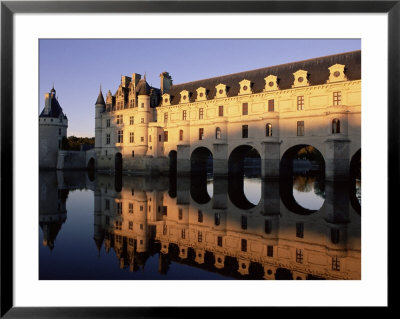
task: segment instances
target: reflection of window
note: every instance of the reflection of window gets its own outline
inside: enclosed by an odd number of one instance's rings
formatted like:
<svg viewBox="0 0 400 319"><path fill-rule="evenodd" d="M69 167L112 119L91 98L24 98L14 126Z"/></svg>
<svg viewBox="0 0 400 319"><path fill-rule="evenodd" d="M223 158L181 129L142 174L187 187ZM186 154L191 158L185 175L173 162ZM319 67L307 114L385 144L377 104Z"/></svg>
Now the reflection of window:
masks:
<svg viewBox="0 0 400 319"><path fill-rule="evenodd" d="M162 214L165 216L167 216L167 206L163 206L163 210Z"/></svg>
<svg viewBox="0 0 400 319"><path fill-rule="evenodd" d="M241 250L244 252L248 251L247 250L247 241L246 239L242 239L241 242Z"/></svg>
<svg viewBox="0 0 400 319"><path fill-rule="evenodd" d="M110 119L107 119L106 122L106 127L110 127Z"/></svg>
<svg viewBox="0 0 400 319"><path fill-rule="evenodd" d="M118 143L123 143L123 131L121 130L122 131L118 131Z"/></svg>
<svg viewBox="0 0 400 319"><path fill-rule="evenodd" d="M133 203L129 203L129 213L132 214L133 212Z"/></svg>
<svg viewBox="0 0 400 319"><path fill-rule="evenodd" d="M272 245L268 245L267 248L267 256L269 257L273 257L273 247Z"/></svg>
<svg viewBox="0 0 400 319"><path fill-rule="evenodd" d="M186 235L185 229L182 229L181 232L181 238L184 239L185 239Z"/></svg>
<svg viewBox="0 0 400 319"><path fill-rule="evenodd" d="M105 216L106 218L106 222L105 220L107 226L108 225L109 225L110 220L109 216Z"/></svg>
<svg viewBox="0 0 400 319"><path fill-rule="evenodd" d="M339 229L331 229L331 242L334 244L338 244L340 240L340 233Z"/></svg>
<svg viewBox="0 0 400 319"><path fill-rule="evenodd" d="M222 237L220 236L218 236L217 241L218 246L222 247Z"/></svg>
<svg viewBox="0 0 400 319"><path fill-rule="evenodd" d="M61 135L61 128L59 128L59 135Z"/></svg>
<svg viewBox="0 0 400 319"><path fill-rule="evenodd" d="M201 223L203 222L203 214L201 210L198 210L198 222Z"/></svg>
<svg viewBox="0 0 400 319"><path fill-rule="evenodd" d="M266 136L272 136L272 125L273 124L270 123L266 124Z"/></svg>
<svg viewBox="0 0 400 319"><path fill-rule="evenodd" d="M198 233L198 242L202 242L202 233L200 230Z"/></svg>
<svg viewBox="0 0 400 319"><path fill-rule="evenodd" d="M304 224L302 223L296 223L296 237L303 238L304 236Z"/></svg>
<svg viewBox="0 0 400 319"><path fill-rule="evenodd" d="M199 128L199 140L203 140L204 138L204 128Z"/></svg>
<svg viewBox="0 0 400 319"><path fill-rule="evenodd" d="M133 222L131 221L129 221L129 230L133 230Z"/></svg>
<svg viewBox="0 0 400 319"><path fill-rule="evenodd" d="M332 124L332 134L336 134L340 133L340 120L338 119L333 119Z"/></svg>
<svg viewBox="0 0 400 319"><path fill-rule="evenodd" d="M163 225L163 235L166 235L167 233L167 225Z"/></svg>
<svg viewBox="0 0 400 319"><path fill-rule="evenodd" d="M120 215L122 214L122 203L120 202L118 202L116 207L117 209L117 214Z"/></svg>
<svg viewBox="0 0 400 319"><path fill-rule="evenodd" d="M121 115L117 115L116 120L116 124L123 124L123 116Z"/></svg>
<svg viewBox="0 0 400 319"><path fill-rule="evenodd" d="M270 234L272 230L272 224L270 220L265 220L265 232L266 234Z"/></svg>
<svg viewBox="0 0 400 319"><path fill-rule="evenodd" d="M106 134L106 144L110 144L110 134Z"/></svg>
<svg viewBox="0 0 400 319"><path fill-rule="evenodd" d="M107 198L105 201L105 209L108 210L110 209L110 202Z"/></svg>
<svg viewBox="0 0 400 319"><path fill-rule="evenodd" d="M221 130L218 126L216 129L216 139L221 139Z"/></svg>
<svg viewBox="0 0 400 319"><path fill-rule="evenodd" d="M340 271L340 259L337 257L332 257L332 270L336 271Z"/></svg>
<svg viewBox="0 0 400 319"><path fill-rule="evenodd" d="M115 225L116 230L121 230L122 228L122 221L117 221L116 220Z"/></svg>
<svg viewBox="0 0 400 319"><path fill-rule="evenodd" d="M179 220L182 220L183 214L183 212L181 208L179 208L178 215Z"/></svg>
<svg viewBox="0 0 400 319"><path fill-rule="evenodd" d="M304 121L297 121L297 136L304 136Z"/></svg>
<svg viewBox="0 0 400 319"><path fill-rule="evenodd" d="M303 263L303 253L301 249L296 249L296 262L299 263Z"/></svg>
<svg viewBox="0 0 400 319"><path fill-rule="evenodd" d="M248 125L242 125L242 137L244 138L248 138Z"/></svg>
<svg viewBox="0 0 400 319"><path fill-rule="evenodd" d="M241 216L241 228L243 229L247 229L247 216Z"/></svg>
<svg viewBox="0 0 400 319"><path fill-rule="evenodd" d="M219 213L215 213L215 224L217 227L220 223L220 214Z"/></svg>

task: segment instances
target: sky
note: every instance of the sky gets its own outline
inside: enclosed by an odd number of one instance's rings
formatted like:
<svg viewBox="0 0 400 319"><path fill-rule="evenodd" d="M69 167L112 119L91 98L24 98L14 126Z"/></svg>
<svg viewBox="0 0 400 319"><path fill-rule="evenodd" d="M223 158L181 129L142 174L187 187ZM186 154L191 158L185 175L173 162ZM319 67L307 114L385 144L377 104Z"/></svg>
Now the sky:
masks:
<svg viewBox="0 0 400 319"><path fill-rule="evenodd" d="M114 95L120 83L121 75L131 76L133 73L146 74L147 83L155 87L160 88L160 73L167 71L172 76L173 84L177 84L291 62L361 49L361 39L208 39L41 39L39 43L39 114L44 106L44 96L54 86L60 104L69 121L67 136L94 137L94 124L95 104L101 84L104 97L109 89Z"/></svg>

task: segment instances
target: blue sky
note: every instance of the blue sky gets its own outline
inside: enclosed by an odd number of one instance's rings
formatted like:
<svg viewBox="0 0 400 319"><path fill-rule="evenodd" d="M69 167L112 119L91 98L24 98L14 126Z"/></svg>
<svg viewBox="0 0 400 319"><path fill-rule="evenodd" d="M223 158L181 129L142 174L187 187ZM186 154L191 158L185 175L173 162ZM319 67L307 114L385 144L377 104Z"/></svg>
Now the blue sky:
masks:
<svg viewBox="0 0 400 319"><path fill-rule="evenodd" d="M159 74L165 71L169 72L175 84L254 69L311 58L361 49L361 39L311 39L307 40L293 39L276 40L262 39L219 39L215 40L157 39L140 40L130 39L121 40L113 39L108 40L86 39L41 39L39 45L39 91L40 97L39 114L44 106L44 94L50 91L54 83L59 102L69 119L68 135L94 137L94 106L101 83L104 96L109 89L114 94L120 83L121 75L131 76L132 73L146 74L147 81L155 87L160 87Z"/></svg>

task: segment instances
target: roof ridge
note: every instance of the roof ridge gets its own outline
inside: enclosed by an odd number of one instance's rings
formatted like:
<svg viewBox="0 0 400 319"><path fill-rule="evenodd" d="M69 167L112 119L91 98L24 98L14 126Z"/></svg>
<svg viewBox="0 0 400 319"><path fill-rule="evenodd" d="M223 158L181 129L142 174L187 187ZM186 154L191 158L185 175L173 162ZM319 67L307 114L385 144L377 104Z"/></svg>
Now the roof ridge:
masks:
<svg viewBox="0 0 400 319"><path fill-rule="evenodd" d="M343 55L356 53L357 52L361 52L361 50L352 50L354 51L350 51L339 53L323 56L321 56L313 58L291 62L285 63L269 66L238 72L226 74L224 75L207 78L202 79L198 80L190 81L177 84L173 84L172 87L180 86L183 85L187 85L193 83L220 78L236 75L241 75L239 74L245 73L262 70L271 68L280 67L287 65L311 61L314 60L322 59L331 57Z"/></svg>

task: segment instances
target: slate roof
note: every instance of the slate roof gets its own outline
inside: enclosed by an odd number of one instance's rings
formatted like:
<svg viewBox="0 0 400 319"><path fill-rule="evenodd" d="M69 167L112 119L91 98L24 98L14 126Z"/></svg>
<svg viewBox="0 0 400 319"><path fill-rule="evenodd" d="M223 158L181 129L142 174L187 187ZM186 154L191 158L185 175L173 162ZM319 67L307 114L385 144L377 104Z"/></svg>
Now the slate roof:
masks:
<svg viewBox="0 0 400 319"><path fill-rule="evenodd" d="M103 95L101 91L100 91L97 99L95 104L105 105L105 103Z"/></svg>
<svg viewBox="0 0 400 319"><path fill-rule="evenodd" d="M187 90L190 92L189 97L189 102L194 102L197 98L197 90L200 86L206 88L207 95L207 99L213 99L216 94L215 86L221 83L227 85L227 97L238 96L240 88L239 82L245 79L252 81L251 88L253 93L261 93L265 87L265 82L264 78L270 75L275 75L278 79L278 85L281 90L290 89L294 81L293 73L301 69L308 71L308 80L311 86L325 84L329 77L329 67L335 64L341 64L345 65L345 74L349 80L357 80L361 79L361 50L354 51L295 62L252 70L206 79L190 82L174 85L170 89L169 93L171 97L171 105L179 104L180 100L180 91Z"/></svg>
<svg viewBox="0 0 400 319"><path fill-rule="evenodd" d="M150 89L151 89L149 85L145 79L141 79L138 83L137 88L136 86L136 91L138 95L150 95Z"/></svg>
<svg viewBox="0 0 400 319"><path fill-rule="evenodd" d="M46 115L45 112L46 108L44 108L39 116L40 117L49 117L58 118L60 115L61 113L66 119L66 117L63 113L63 111L58 101L55 96L56 95L53 95L50 100L50 109L48 113Z"/></svg>

